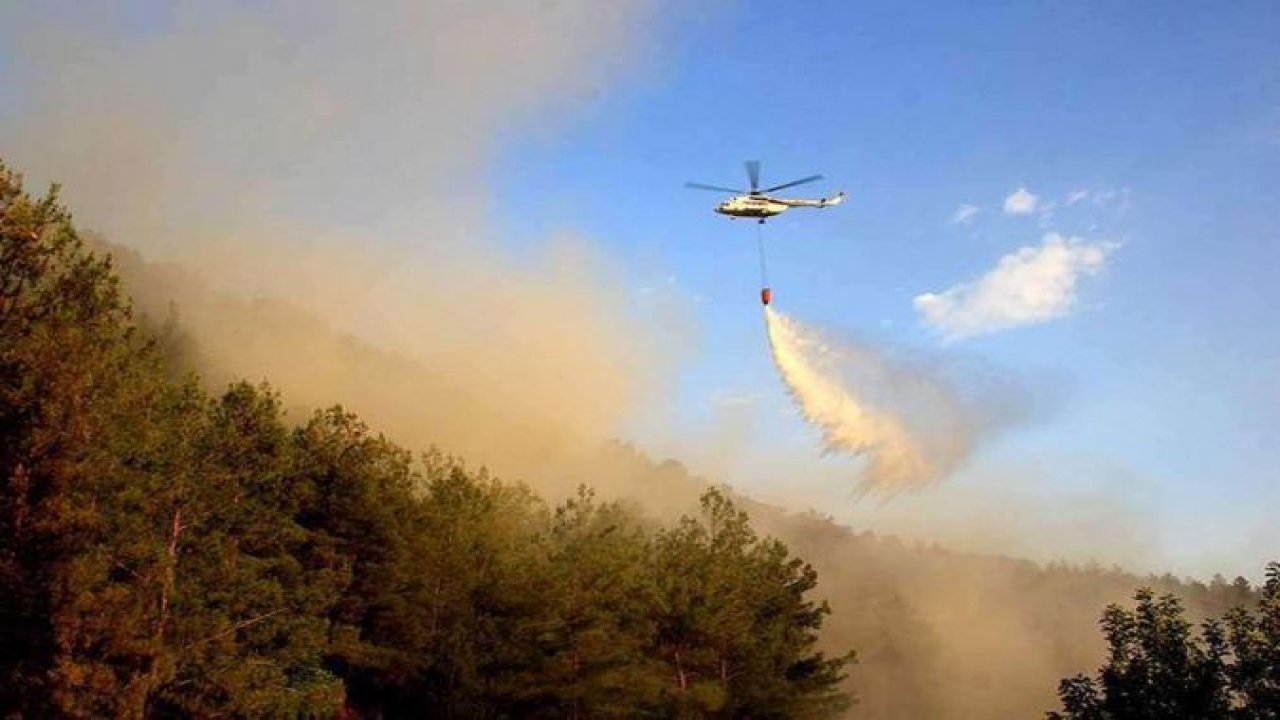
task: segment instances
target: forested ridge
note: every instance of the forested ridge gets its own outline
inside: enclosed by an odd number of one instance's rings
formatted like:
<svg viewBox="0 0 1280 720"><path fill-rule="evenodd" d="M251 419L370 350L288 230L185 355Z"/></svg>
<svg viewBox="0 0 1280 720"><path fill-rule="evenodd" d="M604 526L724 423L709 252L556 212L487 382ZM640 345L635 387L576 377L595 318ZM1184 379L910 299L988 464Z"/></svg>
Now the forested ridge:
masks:
<svg viewBox="0 0 1280 720"><path fill-rule="evenodd" d="M1099 611L1144 585L1180 597L1190 622L1236 617L1268 598L1241 578L1206 582L954 552L853 531L818 513L794 514L717 489L670 461L659 464L623 444L610 445L576 469L556 468L562 486L504 480L439 451L411 453L341 406L316 411L270 386L239 381L182 321L170 291L194 292L187 277L156 284L157 271L128 250L81 238L55 196L25 196L17 176L4 169L0 181L0 500L0 714L18 717L726 717L1007 718L1040 716L1053 705L1058 681L1099 665L1116 638L1096 632ZM215 307L249 338L288 327L320 335L324 327L284 306L223 301ZM325 340L343 369L398 379L413 377L412 363L349 339ZM1066 717L1146 717L1105 712L1106 691L1076 678L1063 687ZM374 420L399 441L409 436L397 407ZM449 404L429 394L412 398L443 417ZM330 400L347 402L353 382Z"/></svg>
<svg viewBox="0 0 1280 720"><path fill-rule="evenodd" d="M814 650L828 607L812 597L817 574L777 540L760 537L725 492L705 491L698 512L662 527L623 504L598 500L588 488L552 508L521 484L503 481L435 451L417 456L397 446L340 407L320 411L298 426L285 422L280 399L269 387L240 382L211 395L193 378L177 380L155 338L139 330L109 259L86 249L54 192L38 200L23 193L18 176L0 167L0 474L5 484L0 510L0 714L19 717L616 717L656 716L795 717L831 715L850 701L837 687L850 656Z"/></svg>

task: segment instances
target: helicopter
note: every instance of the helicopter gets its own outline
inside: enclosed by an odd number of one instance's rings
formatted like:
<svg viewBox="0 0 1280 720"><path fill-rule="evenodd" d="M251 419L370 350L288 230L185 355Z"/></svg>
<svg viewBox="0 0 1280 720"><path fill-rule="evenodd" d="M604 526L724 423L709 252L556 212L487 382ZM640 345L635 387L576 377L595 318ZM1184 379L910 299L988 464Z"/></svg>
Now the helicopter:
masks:
<svg viewBox="0 0 1280 720"><path fill-rule="evenodd" d="M686 183L689 188L731 193L736 195L717 205L713 211L733 218L756 218L761 225L769 218L780 214L794 207L806 207L823 208L840 204L846 198L843 190L830 198L806 199L773 197L768 193L823 179L823 175L816 175L762 189L759 185L760 161L746 161L745 166L750 184L750 190L738 189L692 182Z"/></svg>

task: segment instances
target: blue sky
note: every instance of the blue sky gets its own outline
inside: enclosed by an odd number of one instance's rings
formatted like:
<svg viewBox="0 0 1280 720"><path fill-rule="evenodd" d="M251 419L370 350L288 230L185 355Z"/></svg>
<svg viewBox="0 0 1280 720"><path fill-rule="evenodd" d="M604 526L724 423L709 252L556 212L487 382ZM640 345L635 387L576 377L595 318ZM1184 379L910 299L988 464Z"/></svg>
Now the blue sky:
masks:
<svg viewBox="0 0 1280 720"><path fill-rule="evenodd" d="M1145 562L1198 569L1230 557L1232 569L1244 572L1280 544L1280 533L1263 530L1280 498L1280 337L1273 315L1280 293L1274 280L1280 257L1280 9L1267 2L1230 3L807 3L801 12L764 2L741 2L667 28L652 52L654 69L608 90L563 133L518 141L496 170L513 238L571 227L601 239L631 268L633 283L693 297L703 338L685 375L675 423L694 437L715 421L712 406L727 394L759 393L770 404L783 393L768 364L755 298L754 228L710 214L716 195L681 189L684 180L738 185L743 158L762 158L766 181L824 172L830 180L805 189L849 191L851 204L825 213L794 211L766 227L778 306L810 322L895 346L976 358L1049 387L1052 408L991 442L958 481L979 488L984 467L1035 465L1027 484L1044 486L1048 502L1074 490L1122 497L1154 535ZM1009 252L1038 245L1049 230L1113 246L1100 273L1080 279L1070 315L948 343L922 320L911 299L980 277ZM1051 214L1006 215L1002 203L1019 187L1056 206ZM753 443L786 445L805 428L773 419ZM1086 475L1101 465L1129 479L1125 488ZM981 208L968 224L948 222L964 203ZM906 497L893 502L902 514L928 498ZM743 480L760 490L779 478ZM1078 190L1090 199L1066 205Z"/></svg>
<svg viewBox="0 0 1280 720"><path fill-rule="evenodd" d="M607 259L635 313L667 328L678 384L622 430L640 445L761 496L800 509L813 506L859 527L932 539L974 549L1196 572L1256 573L1280 542L1280 332L1275 321L1280 242L1280 7L1272 2L809 2L619 3L495 4L487 16L466 4L391 2L369 7L303 2L192 4L152 0L111 5L0 3L0 149L39 182L62 178L77 216L117 238L169 235L168 252L194 242L172 228L287 229L349 246L357 257L408 257L407 247L452 263L477 223L515 257L538 259L550 235L581 234ZM761 159L766 184L824 172L805 193L849 192L847 204L825 211L794 210L766 226L771 281L779 309L825 330L931 366L971 368L1021 389L1025 414L984 437L965 467L936 486L882 503L854 499L857 461L821 455L814 430L801 423L769 360L759 306L755 227L712 214L718 195L684 189L685 180L738 185L745 159ZM1026 290L1030 264L1000 275L1002 258L1044 259L1050 232L1061 238L1058 269L1072 282L1028 322L991 315L991 304L1009 311L1009 288ZM1037 197L1020 215L1004 208L1018 190ZM942 300L934 323L917 306L928 293ZM409 264L384 284L422 284ZM216 255L252 253L214 237Z"/></svg>

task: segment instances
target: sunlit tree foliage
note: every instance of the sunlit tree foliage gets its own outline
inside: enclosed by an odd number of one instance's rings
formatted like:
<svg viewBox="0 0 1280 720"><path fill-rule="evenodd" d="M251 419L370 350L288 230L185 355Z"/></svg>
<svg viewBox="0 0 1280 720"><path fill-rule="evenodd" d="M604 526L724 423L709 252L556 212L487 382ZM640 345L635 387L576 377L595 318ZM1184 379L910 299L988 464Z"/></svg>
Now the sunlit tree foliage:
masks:
<svg viewBox="0 0 1280 720"><path fill-rule="evenodd" d="M726 494L712 489L702 499L701 513L664 530L619 503L601 502L587 489L552 509L523 485L507 483L436 452L415 458L337 406L293 427L271 388L237 382L213 397L167 360L195 352L173 319L147 333L135 322L108 260L86 249L54 191L38 201L23 193L18 177L0 165L0 589L0 715L22 717L492 717L796 717L830 715L849 703L836 689L849 656L830 658L815 650L827 606L812 599L817 573L776 540L760 538Z"/></svg>

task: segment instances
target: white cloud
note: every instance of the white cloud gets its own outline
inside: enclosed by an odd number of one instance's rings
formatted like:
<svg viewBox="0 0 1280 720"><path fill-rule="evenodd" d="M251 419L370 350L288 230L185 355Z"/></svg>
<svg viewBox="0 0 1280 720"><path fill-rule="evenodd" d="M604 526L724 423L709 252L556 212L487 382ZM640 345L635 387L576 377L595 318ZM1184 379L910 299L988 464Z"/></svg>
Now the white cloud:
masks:
<svg viewBox="0 0 1280 720"><path fill-rule="evenodd" d="M939 293L925 293L914 298L914 305L928 323L950 340L989 333L1018 326L1034 324L1069 314L1077 305L1076 286L1080 277L1099 273L1114 246L1104 243L1091 243L1081 238L1048 233L1039 247L1024 247L1001 258L995 268L978 279L960 284Z"/></svg>
<svg viewBox="0 0 1280 720"><path fill-rule="evenodd" d="M1131 190L1127 187L1111 188L1097 190L1093 192L1092 199L1095 204L1102 207L1118 210L1122 212L1128 210L1131 204Z"/></svg>
<svg viewBox="0 0 1280 720"><path fill-rule="evenodd" d="M955 224L969 224L980 212L980 208L974 205L968 204L961 204L955 211L948 222Z"/></svg>
<svg viewBox="0 0 1280 720"><path fill-rule="evenodd" d="M1039 206L1039 197L1024 187L1021 187L1006 198L1003 206L1005 214L1012 215L1026 215L1035 212Z"/></svg>
<svg viewBox="0 0 1280 720"><path fill-rule="evenodd" d="M1095 187L1077 190L1069 193L1063 203L1067 208L1086 202L1096 207L1111 210L1125 211L1129 208L1131 191L1128 187Z"/></svg>

